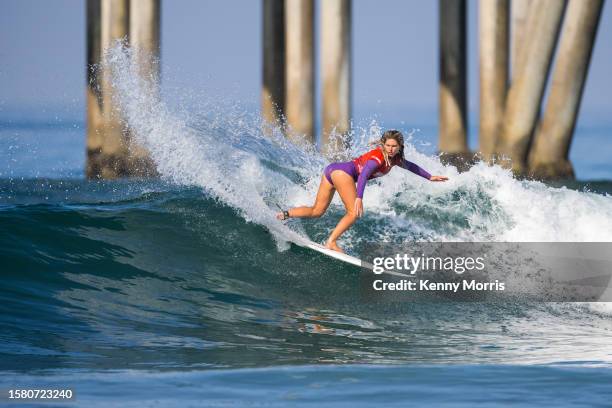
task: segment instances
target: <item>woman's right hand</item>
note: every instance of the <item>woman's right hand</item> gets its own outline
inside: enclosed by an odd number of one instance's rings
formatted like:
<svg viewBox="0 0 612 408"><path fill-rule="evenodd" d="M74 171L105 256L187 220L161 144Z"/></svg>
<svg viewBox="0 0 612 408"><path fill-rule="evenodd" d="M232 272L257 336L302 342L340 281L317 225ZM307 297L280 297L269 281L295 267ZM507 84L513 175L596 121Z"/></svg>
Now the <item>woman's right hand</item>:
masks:
<svg viewBox="0 0 612 408"><path fill-rule="evenodd" d="M448 177L444 176L432 175L429 180L432 181L447 181L448 179Z"/></svg>
<svg viewBox="0 0 612 408"><path fill-rule="evenodd" d="M356 213L357 217L361 217L363 214L363 206L362 199L360 198L356 198L355 200L354 207L355 215Z"/></svg>

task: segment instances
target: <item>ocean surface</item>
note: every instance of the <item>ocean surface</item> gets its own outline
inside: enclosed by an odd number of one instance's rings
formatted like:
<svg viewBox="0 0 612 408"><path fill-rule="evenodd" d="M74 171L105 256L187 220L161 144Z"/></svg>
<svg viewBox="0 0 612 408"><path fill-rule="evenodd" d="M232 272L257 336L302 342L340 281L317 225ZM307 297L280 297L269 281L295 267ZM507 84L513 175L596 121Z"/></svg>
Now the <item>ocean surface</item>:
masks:
<svg viewBox="0 0 612 408"><path fill-rule="evenodd" d="M284 224L274 219L276 208L312 203L326 160L312 148L287 142L277 130L264 136L256 114L231 103L203 98L198 105L171 104L149 94L120 51L112 60L121 109L139 142L149 148L162 176L155 180L88 181L84 179L84 124L73 116L26 110L2 110L0 130L0 405L29 406L6 398L8 389L39 388L72 389L75 401L57 401L46 406L335 406L559 406L609 406L612 399L612 307L609 303L451 302L375 303L360 297L359 269L288 243L296 233L322 243L344 211L336 197L327 214L319 220L291 220ZM590 125L578 129L573 160L580 180L562 185L515 179L504 169L479 164L464 174L441 164L433 153L435 137L432 121L417 125L389 124L368 118L356 124L349 156L359 153L386 127L399 127L411 136L406 157L435 174L449 175L448 183L429 183L400 169L368 186L364 201L365 215L340 243L350 253L357 256L368 242L459 241L609 242L612 238L612 169L609 159L612 126ZM601 146L591 151L580 140Z"/></svg>

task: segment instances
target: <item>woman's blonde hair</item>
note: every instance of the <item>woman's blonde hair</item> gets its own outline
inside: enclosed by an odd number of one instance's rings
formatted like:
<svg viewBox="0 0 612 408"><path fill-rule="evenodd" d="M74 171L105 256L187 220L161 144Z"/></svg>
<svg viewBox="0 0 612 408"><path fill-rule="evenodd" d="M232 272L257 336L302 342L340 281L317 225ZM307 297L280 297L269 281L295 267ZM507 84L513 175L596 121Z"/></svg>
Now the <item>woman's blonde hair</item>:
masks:
<svg viewBox="0 0 612 408"><path fill-rule="evenodd" d="M389 167L391 164L387 154L383 146L387 140L392 139L396 141L400 145L400 150L396 156L404 160L404 138L401 132L397 130L394 129L385 131L379 140L375 140L369 144L375 146L380 146L386 163Z"/></svg>

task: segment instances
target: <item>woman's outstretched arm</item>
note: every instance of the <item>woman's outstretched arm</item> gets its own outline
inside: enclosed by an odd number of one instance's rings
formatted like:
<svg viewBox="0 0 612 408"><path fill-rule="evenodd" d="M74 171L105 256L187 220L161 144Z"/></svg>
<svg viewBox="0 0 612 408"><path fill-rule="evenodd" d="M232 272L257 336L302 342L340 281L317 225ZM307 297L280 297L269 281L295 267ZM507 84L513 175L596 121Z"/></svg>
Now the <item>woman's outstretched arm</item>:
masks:
<svg viewBox="0 0 612 408"><path fill-rule="evenodd" d="M402 162L399 166L411 172L429 180L431 179L431 174L416 164L405 159L404 158Z"/></svg>
<svg viewBox="0 0 612 408"><path fill-rule="evenodd" d="M403 159L403 163L399 166L431 181L447 181L449 177L443 176L432 175L422 168L414 163L407 160Z"/></svg>
<svg viewBox="0 0 612 408"><path fill-rule="evenodd" d="M369 178L372 174L378 168L379 164L374 160L371 159L367 161L358 178L357 185L357 198L362 199L364 193L365 187Z"/></svg>

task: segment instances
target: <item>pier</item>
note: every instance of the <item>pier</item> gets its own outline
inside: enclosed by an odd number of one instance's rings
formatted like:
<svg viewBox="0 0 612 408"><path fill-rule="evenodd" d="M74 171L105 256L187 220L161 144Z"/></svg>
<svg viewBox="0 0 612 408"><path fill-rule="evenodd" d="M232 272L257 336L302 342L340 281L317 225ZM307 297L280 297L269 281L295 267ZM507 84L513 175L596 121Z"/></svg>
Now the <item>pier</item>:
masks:
<svg viewBox="0 0 612 408"><path fill-rule="evenodd" d="M604 0L481 0L476 4L479 8L478 37L479 61L467 61L467 0L438 0L438 16L439 48L437 65L439 74L439 119L438 148L441 160L464 171L477 161L499 164L512 170L517 176L541 179L574 178L569 153ZM262 41L261 115L265 133L277 128L293 141L316 144L330 158L350 144L352 112L352 0L261 0ZM101 63L105 52L115 41L121 40L133 48L142 76L149 79L153 93L161 81L159 63L162 22L160 0L87 0L87 174L88 178L146 177L156 175L155 168L145 149L137 144L113 102L111 85ZM479 97L478 149L471 151L468 145L468 100ZM474 63L480 67L479 95L468 95L467 66ZM321 81L321 101L316 100L317 79ZM545 107L543 101L548 86L549 94ZM316 125L319 113L321 125Z"/></svg>

